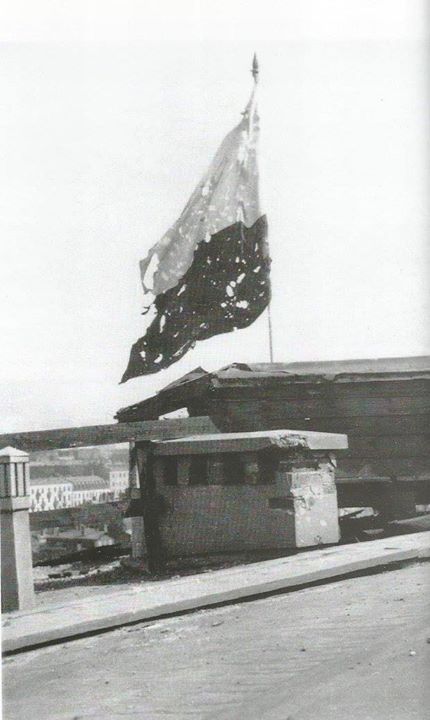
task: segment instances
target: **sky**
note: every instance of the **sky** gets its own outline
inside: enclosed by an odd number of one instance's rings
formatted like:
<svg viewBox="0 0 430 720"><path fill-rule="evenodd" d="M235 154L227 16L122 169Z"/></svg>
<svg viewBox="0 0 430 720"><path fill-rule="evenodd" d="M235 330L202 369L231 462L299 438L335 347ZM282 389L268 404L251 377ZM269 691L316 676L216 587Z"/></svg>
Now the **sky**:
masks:
<svg viewBox="0 0 430 720"><path fill-rule="evenodd" d="M268 362L269 354L267 314L249 328L205 341L169 369L119 386L132 343L145 332L138 262L178 216L225 134L237 123L251 91L250 64L255 50L260 60L260 165L263 206L268 218L272 270L274 354L277 362L429 354L429 83L427 3L420 0L273 0L267 3L244 0L163 0L129 1L94 0L15 2L3 6L0 35L2 76L0 80L0 236L2 267L0 287L0 432L9 432L112 422L117 409L143 399L195 367L214 370L233 362Z"/></svg>

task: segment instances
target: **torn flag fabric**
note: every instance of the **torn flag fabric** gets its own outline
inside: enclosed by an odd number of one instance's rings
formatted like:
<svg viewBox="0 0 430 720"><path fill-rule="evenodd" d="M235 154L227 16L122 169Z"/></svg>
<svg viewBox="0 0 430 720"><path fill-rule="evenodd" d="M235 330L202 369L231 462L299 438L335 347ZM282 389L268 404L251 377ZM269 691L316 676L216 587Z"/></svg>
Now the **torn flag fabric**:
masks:
<svg viewBox="0 0 430 720"><path fill-rule="evenodd" d="M140 263L141 277L150 321L144 336L133 345L127 369L123 375L122 382L134 377L154 373L173 364L200 340L249 326L264 311L270 300L270 261L267 242L267 221L260 208L258 188L257 145L259 130L255 86L240 123L225 137L208 170L192 194L180 217Z"/></svg>

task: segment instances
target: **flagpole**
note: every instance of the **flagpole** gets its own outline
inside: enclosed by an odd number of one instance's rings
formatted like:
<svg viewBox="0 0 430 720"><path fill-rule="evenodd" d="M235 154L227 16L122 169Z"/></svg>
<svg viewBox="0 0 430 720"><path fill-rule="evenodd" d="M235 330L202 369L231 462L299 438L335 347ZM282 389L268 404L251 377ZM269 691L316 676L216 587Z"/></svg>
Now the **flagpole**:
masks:
<svg viewBox="0 0 430 720"><path fill-rule="evenodd" d="M270 363L274 363L273 350L273 339L272 330L271 309L271 305L270 300L267 309L268 324L269 342L269 355Z"/></svg>
<svg viewBox="0 0 430 720"><path fill-rule="evenodd" d="M271 307L271 301L269 300L267 311L268 325L269 347L269 353L270 363L274 363L273 350L273 334L272 330ZM255 86L258 82L259 70L259 65L256 53L254 53L252 64L251 72L254 80Z"/></svg>

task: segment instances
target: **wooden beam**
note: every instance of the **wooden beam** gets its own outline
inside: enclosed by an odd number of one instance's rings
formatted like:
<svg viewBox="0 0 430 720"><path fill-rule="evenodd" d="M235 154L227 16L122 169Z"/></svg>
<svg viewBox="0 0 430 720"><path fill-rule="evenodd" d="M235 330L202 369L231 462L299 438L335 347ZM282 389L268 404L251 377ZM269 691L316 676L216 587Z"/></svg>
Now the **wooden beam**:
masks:
<svg viewBox="0 0 430 720"><path fill-rule="evenodd" d="M411 415L430 413L430 395L424 394L418 397L406 396L388 397L338 398L321 398L286 400L282 398L260 399L220 399L216 398L205 401L210 410L211 415L217 412L230 413L236 417L250 413L257 416L266 415L270 417L280 413L285 417L297 418L308 417L339 417Z"/></svg>
<svg viewBox="0 0 430 720"><path fill-rule="evenodd" d="M136 453L141 495L144 526L145 541L147 553L148 570L152 573L156 573L161 569L163 560L162 555L162 548L159 523L160 507L160 499L157 492L157 486L154 471L154 458L152 453L148 451L148 443L140 443L136 445Z"/></svg>
<svg viewBox="0 0 430 720"><path fill-rule="evenodd" d="M399 380L395 381L353 382L295 382L286 378L277 377L276 380L269 381L262 379L255 380L252 384L248 381L243 383L231 384L223 384L214 388L212 394L214 398L228 400L277 399L281 400L310 399L314 398L318 400L344 398L348 399L380 397L384 398L404 396L415 397L430 394L430 379Z"/></svg>
<svg viewBox="0 0 430 720"><path fill-rule="evenodd" d="M0 449L7 446L11 446L26 451L37 451L112 444L136 441L171 439L192 434L201 434L217 432L217 428L208 417L195 417L191 418L179 418L160 420L66 428L40 431L0 434Z"/></svg>
<svg viewBox="0 0 430 720"><path fill-rule="evenodd" d="M358 415L354 417L334 417L314 416L294 420L294 429L313 430L332 433L342 433L350 435L354 435L378 437L385 436L426 434L430 425L430 412L425 414L372 416ZM284 424L288 423L288 419L283 418Z"/></svg>

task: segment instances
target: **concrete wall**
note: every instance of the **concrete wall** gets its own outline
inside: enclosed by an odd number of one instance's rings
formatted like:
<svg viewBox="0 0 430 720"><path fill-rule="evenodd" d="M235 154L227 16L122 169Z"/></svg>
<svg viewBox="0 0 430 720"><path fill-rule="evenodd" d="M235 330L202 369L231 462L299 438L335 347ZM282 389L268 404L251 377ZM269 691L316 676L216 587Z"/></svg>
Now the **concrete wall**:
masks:
<svg viewBox="0 0 430 720"><path fill-rule="evenodd" d="M162 510L159 523L163 552L165 556L187 555L258 549L278 549L313 546L326 543L336 543L339 539L336 490L333 465L323 461L315 468L315 462L308 467L293 468L290 463L275 474L275 482L268 484L248 484L226 485L222 484L188 485L184 476L184 464L179 474L179 485L165 485L163 477L162 463L159 458L154 466L157 492L162 498Z"/></svg>

